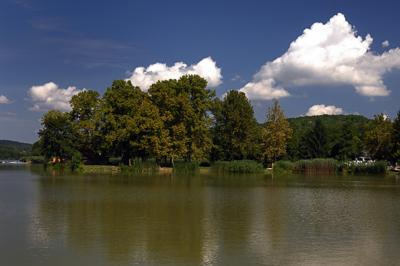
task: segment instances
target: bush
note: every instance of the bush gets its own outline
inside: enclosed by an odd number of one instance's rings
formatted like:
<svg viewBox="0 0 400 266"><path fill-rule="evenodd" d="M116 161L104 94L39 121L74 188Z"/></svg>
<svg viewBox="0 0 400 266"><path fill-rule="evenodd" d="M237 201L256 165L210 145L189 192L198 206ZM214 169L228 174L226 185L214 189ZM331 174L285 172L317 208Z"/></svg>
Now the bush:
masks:
<svg viewBox="0 0 400 266"><path fill-rule="evenodd" d="M264 168L263 165L255 161L249 160L236 160L234 161L219 161L215 162L212 166L213 169L219 172L241 173L259 173L264 172Z"/></svg>
<svg viewBox="0 0 400 266"><path fill-rule="evenodd" d="M71 171L73 171L73 172L81 170L82 157L81 153L77 152L74 152L71 158L71 159L68 163L68 165Z"/></svg>

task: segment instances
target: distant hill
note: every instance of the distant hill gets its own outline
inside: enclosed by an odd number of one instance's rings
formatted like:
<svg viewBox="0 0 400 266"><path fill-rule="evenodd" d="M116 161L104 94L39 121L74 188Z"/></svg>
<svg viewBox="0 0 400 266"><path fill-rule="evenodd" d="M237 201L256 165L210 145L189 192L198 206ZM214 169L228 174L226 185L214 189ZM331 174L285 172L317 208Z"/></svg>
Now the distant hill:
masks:
<svg viewBox="0 0 400 266"><path fill-rule="evenodd" d="M22 157L30 154L32 149L32 144L27 143L23 143L15 141L5 140L0 140L0 159L19 159Z"/></svg>
<svg viewBox="0 0 400 266"><path fill-rule="evenodd" d="M312 127L317 119L321 120L321 121L327 129L329 131L336 131L344 125L351 125L358 130L362 130L365 125L371 120L361 115L321 115L319 116L306 116L293 118L289 118L288 120L292 128L300 134L312 128Z"/></svg>

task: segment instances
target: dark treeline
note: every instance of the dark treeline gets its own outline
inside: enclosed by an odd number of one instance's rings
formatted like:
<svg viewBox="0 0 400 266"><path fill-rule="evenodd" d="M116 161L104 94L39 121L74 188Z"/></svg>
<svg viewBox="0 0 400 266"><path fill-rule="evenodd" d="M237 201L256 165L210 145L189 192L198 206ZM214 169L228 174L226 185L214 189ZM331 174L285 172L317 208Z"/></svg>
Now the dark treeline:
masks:
<svg viewBox="0 0 400 266"><path fill-rule="evenodd" d="M23 157L31 154L32 144L17 142L18 141L0 140L0 159L19 159Z"/></svg>
<svg viewBox="0 0 400 266"><path fill-rule="evenodd" d="M291 119L286 119L277 101L267 110L266 119L263 124L257 123L252 106L244 93L233 90L228 92L222 100L216 97L214 91L207 88L207 81L196 75L186 75L177 80L160 81L152 85L148 92L144 92L138 87L132 85L130 81L116 80L106 90L102 97L95 91L87 90L73 96L70 103L72 108L71 112L49 111L42 117L42 128L39 132L39 141L34 145L40 148L46 159L57 158L62 161L75 160L82 160L89 164L108 164L111 158L120 158L121 163L129 165L132 159L144 160L152 158L162 165L173 165L176 160L191 161L209 161L256 160L267 164L281 159L332 158L347 160L366 154L375 159L382 159L394 162L400 158L400 111L394 122L382 115L378 115L372 120L357 115L338 116L302 117Z"/></svg>

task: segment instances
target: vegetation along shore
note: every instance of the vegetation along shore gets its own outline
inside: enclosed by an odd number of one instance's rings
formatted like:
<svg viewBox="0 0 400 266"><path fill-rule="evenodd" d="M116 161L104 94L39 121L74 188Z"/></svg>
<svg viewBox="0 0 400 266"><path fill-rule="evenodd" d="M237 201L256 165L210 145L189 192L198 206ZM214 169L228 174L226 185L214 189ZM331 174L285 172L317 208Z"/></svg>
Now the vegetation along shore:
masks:
<svg viewBox="0 0 400 266"><path fill-rule="evenodd" d="M274 165L277 172L289 171L311 173L384 173L391 164L394 168L400 157L400 111L393 120L381 113L371 119L358 115L348 115L301 117L287 119L276 99L267 110L265 123L260 124L256 121L252 106L244 93L234 90L227 92L222 99L216 97L214 91L207 88L207 81L196 75L186 75L177 80L158 81L146 92L124 80L115 80L102 96L96 91L85 90L71 98L71 112L49 111L42 116L42 127L39 132L39 139L31 148L31 152L24 150L21 154L14 150L13 157L19 157L32 162L43 162L49 165L58 165L88 172L139 171L156 170L160 167L173 167L177 169L192 170L202 166L211 166L219 171L242 172L261 172ZM352 163L359 157L368 158L367 162ZM122 166L117 169L106 165ZM2 145L1 149L13 150ZM97 167L87 165L103 165Z"/></svg>

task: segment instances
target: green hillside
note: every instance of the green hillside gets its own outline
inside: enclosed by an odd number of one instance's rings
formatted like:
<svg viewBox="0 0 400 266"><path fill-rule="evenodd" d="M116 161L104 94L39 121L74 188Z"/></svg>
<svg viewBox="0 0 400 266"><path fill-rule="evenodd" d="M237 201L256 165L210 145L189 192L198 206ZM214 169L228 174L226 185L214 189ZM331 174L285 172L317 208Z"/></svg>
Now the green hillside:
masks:
<svg viewBox="0 0 400 266"><path fill-rule="evenodd" d="M360 115L322 115L320 116L308 116L293 118L289 118L288 120L293 131L293 136L288 145L288 155L290 159L304 158L304 154L302 150L302 141L307 137L307 133L314 127L316 121L319 120L325 128L327 141L326 150L329 151L327 156L332 157L336 157L335 148L342 140L341 136L346 128L354 134L353 144L358 147L354 147L356 153L360 153L362 150L361 141L363 138L364 132L368 124L372 120Z"/></svg>
<svg viewBox="0 0 400 266"><path fill-rule="evenodd" d="M19 159L22 157L30 154L32 148L32 144L18 142L16 141L4 140L0 140L0 159Z"/></svg>
<svg viewBox="0 0 400 266"><path fill-rule="evenodd" d="M293 130L301 134L312 128L316 120L319 119L329 132L333 132L338 131L345 125L351 125L359 130L361 130L370 120L364 116L358 115L323 115L319 116L306 116L302 117L290 118L288 120Z"/></svg>

